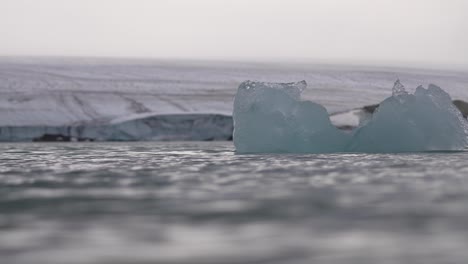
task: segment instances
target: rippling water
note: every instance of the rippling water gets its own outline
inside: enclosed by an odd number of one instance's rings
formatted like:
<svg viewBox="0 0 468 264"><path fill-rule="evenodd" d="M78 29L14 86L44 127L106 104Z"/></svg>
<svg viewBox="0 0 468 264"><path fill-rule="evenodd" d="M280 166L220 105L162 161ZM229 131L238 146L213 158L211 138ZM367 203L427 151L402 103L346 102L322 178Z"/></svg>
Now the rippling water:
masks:
<svg viewBox="0 0 468 264"><path fill-rule="evenodd" d="M97 263L340 263L354 264L379 263L465 263L468 258L468 152L404 154L250 155L235 155L232 143L160 143L0 144L0 262L28 264Z"/></svg>

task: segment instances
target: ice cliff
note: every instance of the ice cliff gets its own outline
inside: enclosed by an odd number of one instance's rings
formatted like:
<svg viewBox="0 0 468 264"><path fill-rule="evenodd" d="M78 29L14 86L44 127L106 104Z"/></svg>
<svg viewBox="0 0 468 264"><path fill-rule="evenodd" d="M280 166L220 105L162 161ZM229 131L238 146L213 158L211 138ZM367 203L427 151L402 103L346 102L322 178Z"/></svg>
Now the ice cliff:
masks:
<svg viewBox="0 0 468 264"><path fill-rule="evenodd" d="M23 141L172 141L195 140L200 141L223 140L231 140L233 127L232 119L230 116L215 114L187 114L155 115L148 114L141 116L133 116L126 119L118 119L108 123L98 125L93 124L51 126L8 126L0 127L0 141L8 142Z"/></svg>
<svg viewBox="0 0 468 264"><path fill-rule="evenodd" d="M382 102L375 113L362 123L360 127L350 133L343 132L332 125L328 114L325 108L319 104L301 100L301 93L306 87L306 82L290 83L270 83L246 81L239 86L235 99L233 115L234 121L234 144L238 153L319 153L342 152L403 152L459 150L464 149L467 144L468 128L467 122L453 103L449 95L440 88L434 85L430 85L426 88L419 86L414 93L408 93L403 85L398 80L393 87L393 94Z"/></svg>

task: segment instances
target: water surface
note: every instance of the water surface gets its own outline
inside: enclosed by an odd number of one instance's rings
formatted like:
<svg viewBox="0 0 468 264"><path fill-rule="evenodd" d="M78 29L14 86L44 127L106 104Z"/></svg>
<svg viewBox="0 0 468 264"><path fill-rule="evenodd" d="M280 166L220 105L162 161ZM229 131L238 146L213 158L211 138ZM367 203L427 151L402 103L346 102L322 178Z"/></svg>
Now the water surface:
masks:
<svg viewBox="0 0 468 264"><path fill-rule="evenodd" d="M364 264L370 263L464 263L468 257L468 152L388 154L257 155L235 155L232 143L143 143L0 144L0 263L28 264L99 263L328 263Z"/></svg>

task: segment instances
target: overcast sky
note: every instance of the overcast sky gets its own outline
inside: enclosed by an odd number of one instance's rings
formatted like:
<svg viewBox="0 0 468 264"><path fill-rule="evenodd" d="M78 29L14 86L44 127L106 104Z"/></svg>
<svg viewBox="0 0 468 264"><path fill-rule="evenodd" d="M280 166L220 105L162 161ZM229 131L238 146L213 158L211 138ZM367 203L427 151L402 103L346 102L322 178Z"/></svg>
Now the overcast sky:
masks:
<svg viewBox="0 0 468 264"><path fill-rule="evenodd" d="M468 67L468 0L161 0L0 0L0 55L14 55L102 56L207 59L266 60L289 60L329 62L401 64L456 65Z"/></svg>

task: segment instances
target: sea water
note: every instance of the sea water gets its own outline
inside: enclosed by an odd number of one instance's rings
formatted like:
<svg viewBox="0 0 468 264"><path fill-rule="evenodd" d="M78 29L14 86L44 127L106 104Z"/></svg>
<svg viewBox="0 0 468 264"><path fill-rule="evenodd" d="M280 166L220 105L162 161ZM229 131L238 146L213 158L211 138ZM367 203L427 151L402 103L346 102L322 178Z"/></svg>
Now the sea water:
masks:
<svg viewBox="0 0 468 264"><path fill-rule="evenodd" d="M238 155L230 142L172 142L144 143L80 143L58 144L20 143L0 145L0 264L129 263L279 263L372 264L409 263L416 264L465 263L468 258L468 153L464 151L393 154L274 154Z"/></svg>

